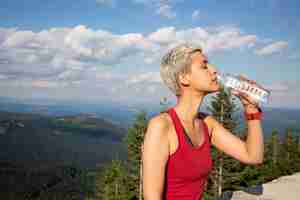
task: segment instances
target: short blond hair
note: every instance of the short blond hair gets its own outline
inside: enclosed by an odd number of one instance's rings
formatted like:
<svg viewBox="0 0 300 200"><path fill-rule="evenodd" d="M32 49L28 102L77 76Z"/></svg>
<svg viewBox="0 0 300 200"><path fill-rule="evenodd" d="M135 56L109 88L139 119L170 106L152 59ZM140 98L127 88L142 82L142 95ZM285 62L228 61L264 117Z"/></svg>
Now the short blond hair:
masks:
<svg viewBox="0 0 300 200"><path fill-rule="evenodd" d="M196 52L202 52L202 51L201 47L185 43L177 46L172 49L165 54L162 58L161 64L160 67L160 75L163 82L171 91L174 95L179 96L181 95L180 86L178 79L179 74L188 72L190 70L190 66L192 62L192 54Z"/></svg>

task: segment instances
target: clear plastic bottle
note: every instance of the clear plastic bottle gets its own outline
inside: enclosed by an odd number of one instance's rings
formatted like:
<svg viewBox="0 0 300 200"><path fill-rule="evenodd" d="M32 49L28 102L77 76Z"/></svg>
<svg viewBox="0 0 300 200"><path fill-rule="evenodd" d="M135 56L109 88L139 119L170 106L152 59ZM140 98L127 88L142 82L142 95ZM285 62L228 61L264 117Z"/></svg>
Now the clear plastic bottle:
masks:
<svg viewBox="0 0 300 200"><path fill-rule="evenodd" d="M234 89L241 92L245 93L255 100L258 103L267 103L269 100L270 95L270 91L267 90L249 83L248 81L243 80L237 76L230 74L217 74L217 76L218 82L222 84L225 88Z"/></svg>

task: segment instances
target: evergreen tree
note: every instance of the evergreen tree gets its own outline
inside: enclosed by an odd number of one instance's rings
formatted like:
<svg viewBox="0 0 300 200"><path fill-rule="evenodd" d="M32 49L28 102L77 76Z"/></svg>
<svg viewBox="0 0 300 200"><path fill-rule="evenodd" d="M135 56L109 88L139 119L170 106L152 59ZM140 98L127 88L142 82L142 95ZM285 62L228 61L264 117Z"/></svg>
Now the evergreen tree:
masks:
<svg viewBox="0 0 300 200"><path fill-rule="evenodd" d="M271 148L272 154L271 152L272 158L272 168L275 168L276 164L277 166L278 154L278 133L275 129L272 133L271 140Z"/></svg>
<svg viewBox="0 0 300 200"><path fill-rule="evenodd" d="M298 133L296 141L297 145L298 153L300 153L300 134Z"/></svg>
<svg viewBox="0 0 300 200"><path fill-rule="evenodd" d="M220 197L224 185L227 185L226 181L229 183L236 181L235 176L233 176L233 173L236 173L234 168L238 168L239 164L235 161L227 156L225 156L222 152L218 152L214 147L212 150L212 155L214 162L214 168L210 177L209 180L210 185L208 185L208 192L213 192L215 198ZM208 109L211 113L219 122L223 124L224 127L234 133L235 133L236 129L238 126L238 121L236 117L235 118L235 113L238 109L233 97L229 91L222 88L216 96L212 97L211 103L208 107ZM228 177L225 180L224 177ZM229 185L233 184L228 184Z"/></svg>
<svg viewBox="0 0 300 200"><path fill-rule="evenodd" d="M286 149L285 153L286 157L285 156L287 163L290 163L292 154L293 142L293 137L290 129L288 129L286 133L286 136L284 141L285 151Z"/></svg>
<svg viewBox="0 0 300 200"><path fill-rule="evenodd" d="M142 189L142 161L141 157L142 149L142 144L144 139L144 135L146 131L147 125L146 112L142 111L143 112L138 113L132 128L129 128L127 136L125 139L128 149L128 166L130 170L129 172L130 176L130 181L132 184L133 190L135 191L135 195L137 199L142 199L143 194Z"/></svg>
<svg viewBox="0 0 300 200"><path fill-rule="evenodd" d="M297 157L297 146L295 138L293 136L292 131L291 129L287 129L287 130L280 149L279 162L279 167L282 172L282 175L289 175L296 171L298 163L295 163L295 161Z"/></svg>
<svg viewBox="0 0 300 200"><path fill-rule="evenodd" d="M99 169L98 173L96 176L96 188L95 192L96 198L100 200L131 200L134 194L131 190L130 192L130 187L128 183L129 175L128 177L128 172L123 162L122 162L118 160L112 160L112 162L106 165L103 169Z"/></svg>
<svg viewBox="0 0 300 200"><path fill-rule="evenodd" d="M279 150L280 146L278 136L278 132L275 128L272 132L272 135L268 139L266 142L264 156L263 171L264 177L264 181L270 181L276 178L280 175L280 172L278 166Z"/></svg>
<svg viewBox="0 0 300 200"><path fill-rule="evenodd" d="M296 154L296 159L295 163L297 163L296 170L298 173L300 170L300 135L298 131L298 135L296 137L296 149L297 147Z"/></svg>
<svg viewBox="0 0 300 200"><path fill-rule="evenodd" d="M215 118L221 123L222 123L225 128L233 132L234 133L238 127L238 123L239 123L235 114L239 110L237 105L235 101L236 100L232 95L230 91L223 88L221 88L220 92L217 93L215 97L213 95L211 103L208 107L208 109Z"/></svg>
<svg viewBox="0 0 300 200"><path fill-rule="evenodd" d="M299 165L300 165L298 157L298 145L297 138L294 133L294 131L290 129L289 132L289 143L290 143L288 151L289 151L289 158L290 162L289 162L291 170L292 170L291 173L293 173L299 169Z"/></svg>

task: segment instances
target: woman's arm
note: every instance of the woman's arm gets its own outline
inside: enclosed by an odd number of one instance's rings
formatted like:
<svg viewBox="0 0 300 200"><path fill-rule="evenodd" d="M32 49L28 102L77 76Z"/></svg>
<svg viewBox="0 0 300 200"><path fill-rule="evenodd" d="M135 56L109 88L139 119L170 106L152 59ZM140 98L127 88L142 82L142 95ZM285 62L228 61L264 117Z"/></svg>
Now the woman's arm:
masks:
<svg viewBox="0 0 300 200"><path fill-rule="evenodd" d="M155 117L150 120L148 126L145 136L144 140L142 156L143 164L143 191L145 200L163 200L163 195L165 176L165 169L169 154L169 150L168 129L169 129L168 124L166 117L162 114Z"/></svg>
<svg viewBox="0 0 300 200"><path fill-rule="evenodd" d="M211 141L213 145L220 150L231 156L244 163L251 164L261 164L263 161L264 147L262 126L261 125L261 120L256 119L254 120L247 120L246 125L247 123L248 132L246 142L243 141L238 137L234 135L228 130L223 127L217 120L210 116L206 119L208 124L211 129ZM255 113L260 111L257 106L251 98L245 94L234 91L234 93L240 97L241 102L244 107L245 113Z"/></svg>
<svg viewBox="0 0 300 200"><path fill-rule="evenodd" d="M263 153L264 149L263 140L263 135L260 120L255 120L247 121L248 130L247 139L246 141L241 140L241 139L233 134L228 130L223 127L220 123L211 116L208 116L205 120L211 129L211 143L218 149L240 161L247 164L261 164L263 161Z"/></svg>

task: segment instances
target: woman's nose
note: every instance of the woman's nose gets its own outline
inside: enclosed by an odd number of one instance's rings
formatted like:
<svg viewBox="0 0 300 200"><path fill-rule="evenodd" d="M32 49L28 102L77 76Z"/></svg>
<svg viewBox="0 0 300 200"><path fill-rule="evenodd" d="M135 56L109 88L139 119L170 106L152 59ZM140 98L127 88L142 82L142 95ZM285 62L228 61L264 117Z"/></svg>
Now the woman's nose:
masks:
<svg viewBox="0 0 300 200"><path fill-rule="evenodd" d="M213 65L209 64L210 71L212 75L216 75L218 73L216 69Z"/></svg>

